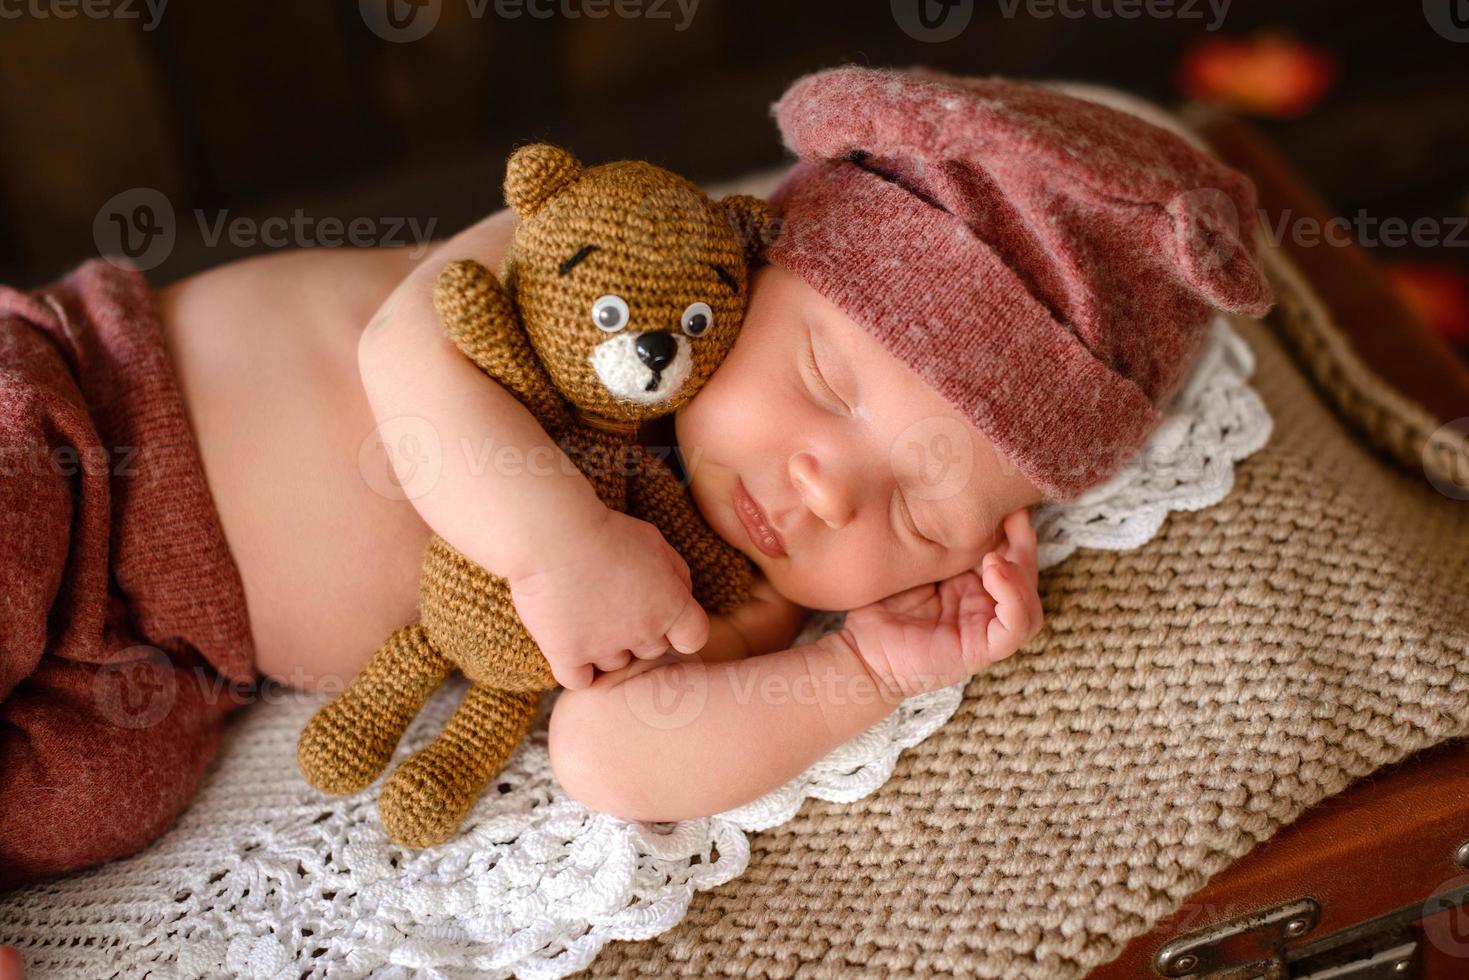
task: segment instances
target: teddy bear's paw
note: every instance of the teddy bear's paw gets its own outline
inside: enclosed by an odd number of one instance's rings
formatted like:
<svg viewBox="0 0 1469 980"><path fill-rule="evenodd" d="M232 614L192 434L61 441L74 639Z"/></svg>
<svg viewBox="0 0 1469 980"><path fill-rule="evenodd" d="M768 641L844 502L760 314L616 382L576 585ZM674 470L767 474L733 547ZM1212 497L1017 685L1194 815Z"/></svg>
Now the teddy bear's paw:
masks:
<svg viewBox="0 0 1469 980"><path fill-rule="evenodd" d="M379 800L379 811L387 836L397 844L419 848L433 846L451 838L483 788L475 773L465 768L463 760L437 751L431 746L399 765L384 784Z"/></svg>
<svg viewBox="0 0 1469 980"><path fill-rule="evenodd" d="M450 262L441 270L436 280L435 287L440 294L460 295L472 298L481 297L497 284L487 268L474 259L462 259Z"/></svg>
<svg viewBox="0 0 1469 980"><path fill-rule="evenodd" d="M346 795L358 792L370 785L385 769L397 745L397 735L371 723L371 718L361 717L346 704L336 701L319 710L304 728L298 743L298 765L304 777L315 788L332 795Z"/></svg>
<svg viewBox="0 0 1469 980"><path fill-rule="evenodd" d="M400 764L384 784L378 805L385 829L393 842L423 848L443 842L452 835L489 781L498 774L519 743L534 716L541 693L508 691L473 682L445 727L431 743Z"/></svg>

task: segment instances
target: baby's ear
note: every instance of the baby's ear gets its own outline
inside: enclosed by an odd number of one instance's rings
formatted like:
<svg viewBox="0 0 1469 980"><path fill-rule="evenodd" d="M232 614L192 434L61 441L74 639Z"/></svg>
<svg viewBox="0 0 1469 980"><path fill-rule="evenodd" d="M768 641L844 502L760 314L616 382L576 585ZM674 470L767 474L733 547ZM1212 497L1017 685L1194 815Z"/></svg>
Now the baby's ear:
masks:
<svg viewBox="0 0 1469 980"><path fill-rule="evenodd" d="M550 144L542 143L524 146L516 150L509 158L503 190L505 199L521 218L527 218L541 209L545 204L581 176L583 169L579 161L568 151Z"/></svg>
<svg viewBox="0 0 1469 980"><path fill-rule="evenodd" d="M779 219L763 200L749 195L737 194L723 197L719 203L730 219L748 259L752 259L763 256L766 248L775 241L779 231Z"/></svg>

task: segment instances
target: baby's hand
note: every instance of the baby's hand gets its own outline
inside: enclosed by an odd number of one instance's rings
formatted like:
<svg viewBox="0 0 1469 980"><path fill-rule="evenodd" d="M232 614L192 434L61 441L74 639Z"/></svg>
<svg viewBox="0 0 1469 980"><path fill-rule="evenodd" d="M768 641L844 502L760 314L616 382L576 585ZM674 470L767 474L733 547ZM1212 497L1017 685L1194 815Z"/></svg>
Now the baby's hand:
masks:
<svg viewBox="0 0 1469 980"><path fill-rule="evenodd" d="M604 671L618 670L633 658L659 658L670 646L682 652L696 652L708 641L709 617L692 597L689 567L652 524L608 509L604 520L537 570L509 580L512 598L520 619L547 659L557 682L570 690L585 688L592 682L594 666Z"/></svg>
<svg viewBox="0 0 1469 980"><path fill-rule="evenodd" d="M1043 622L1039 596L1035 535L1026 510L1018 510L1004 518L1006 545L985 555L978 570L971 569L944 581L922 585L848 613L839 636L852 646L887 695L896 700L951 685L1010 655L1037 634Z"/></svg>
<svg viewBox="0 0 1469 980"><path fill-rule="evenodd" d="M25 969L22 957L16 948L8 946L0 946L0 980L24 980L25 974Z"/></svg>

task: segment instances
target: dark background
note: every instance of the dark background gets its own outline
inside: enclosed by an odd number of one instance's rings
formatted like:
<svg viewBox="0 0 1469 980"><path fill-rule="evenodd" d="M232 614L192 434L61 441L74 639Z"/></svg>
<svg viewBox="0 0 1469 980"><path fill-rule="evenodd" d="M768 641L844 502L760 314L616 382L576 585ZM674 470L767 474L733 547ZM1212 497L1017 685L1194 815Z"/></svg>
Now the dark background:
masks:
<svg viewBox="0 0 1469 980"><path fill-rule="evenodd" d="M1318 106L1299 118L1259 120L1262 130L1340 214L1463 216L1469 199L1469 47L1435 33L1417 0L1374 3L1233 1L1219 31L1205 30L1213 15L1202 1L1195 17L1034 16L1023 3L1013 17L998 0L974 0L973 20L957 38L939 44L916 40L899 27L889 0L820 3L789 0L701 0L686 30L675 0L666 3L669 18L498 16L493 2L476 18L468 0L442 0L437 26L419 41L392 44L375 33L357 0L170 0L153 30L141 0L109 0L116 16L61 18L56 5L81 0L0 0L0 281L36 286L100 249L93 226L108 199L138 186L161 191L176 213L177 243L148 275L156 285L266 247L204 243L194 211L203 208L210 219L294 214L370 218L380 230L396 219L435 220L434 237L443 237L499 205L503 160L512 146L539 138L560 142L588 161L640 156L712 183L783 159L767 107L799 74L848 61L874 65L926 64L962 73L1075 78L1115 84L1172 105L1181 100L1175 72L1184 51L1206 39L1280 31L1331 55L1339 79ZM1393 248L1389 261L1426 257L1464 267L1468 244L1459 248Z"/></svg>

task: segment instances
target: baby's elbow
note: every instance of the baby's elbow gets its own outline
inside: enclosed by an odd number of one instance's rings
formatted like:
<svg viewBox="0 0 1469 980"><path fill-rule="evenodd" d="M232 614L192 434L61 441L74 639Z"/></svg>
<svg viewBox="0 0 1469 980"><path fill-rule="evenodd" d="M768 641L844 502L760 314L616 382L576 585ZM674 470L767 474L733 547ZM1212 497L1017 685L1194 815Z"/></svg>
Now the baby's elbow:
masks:
<svg viewBox="0 0 1469 980"><path fill-rule="evenodd" d="M618 751L618 741L607 729L606 719L600 716L598 695L606 692L593 690L563 691L559 695L551 716L548 734L548 752L552 772L567 794L590 809L629 820L655 822L671 818L658 813L657 802L643 793L626 753Z"/></svg>

